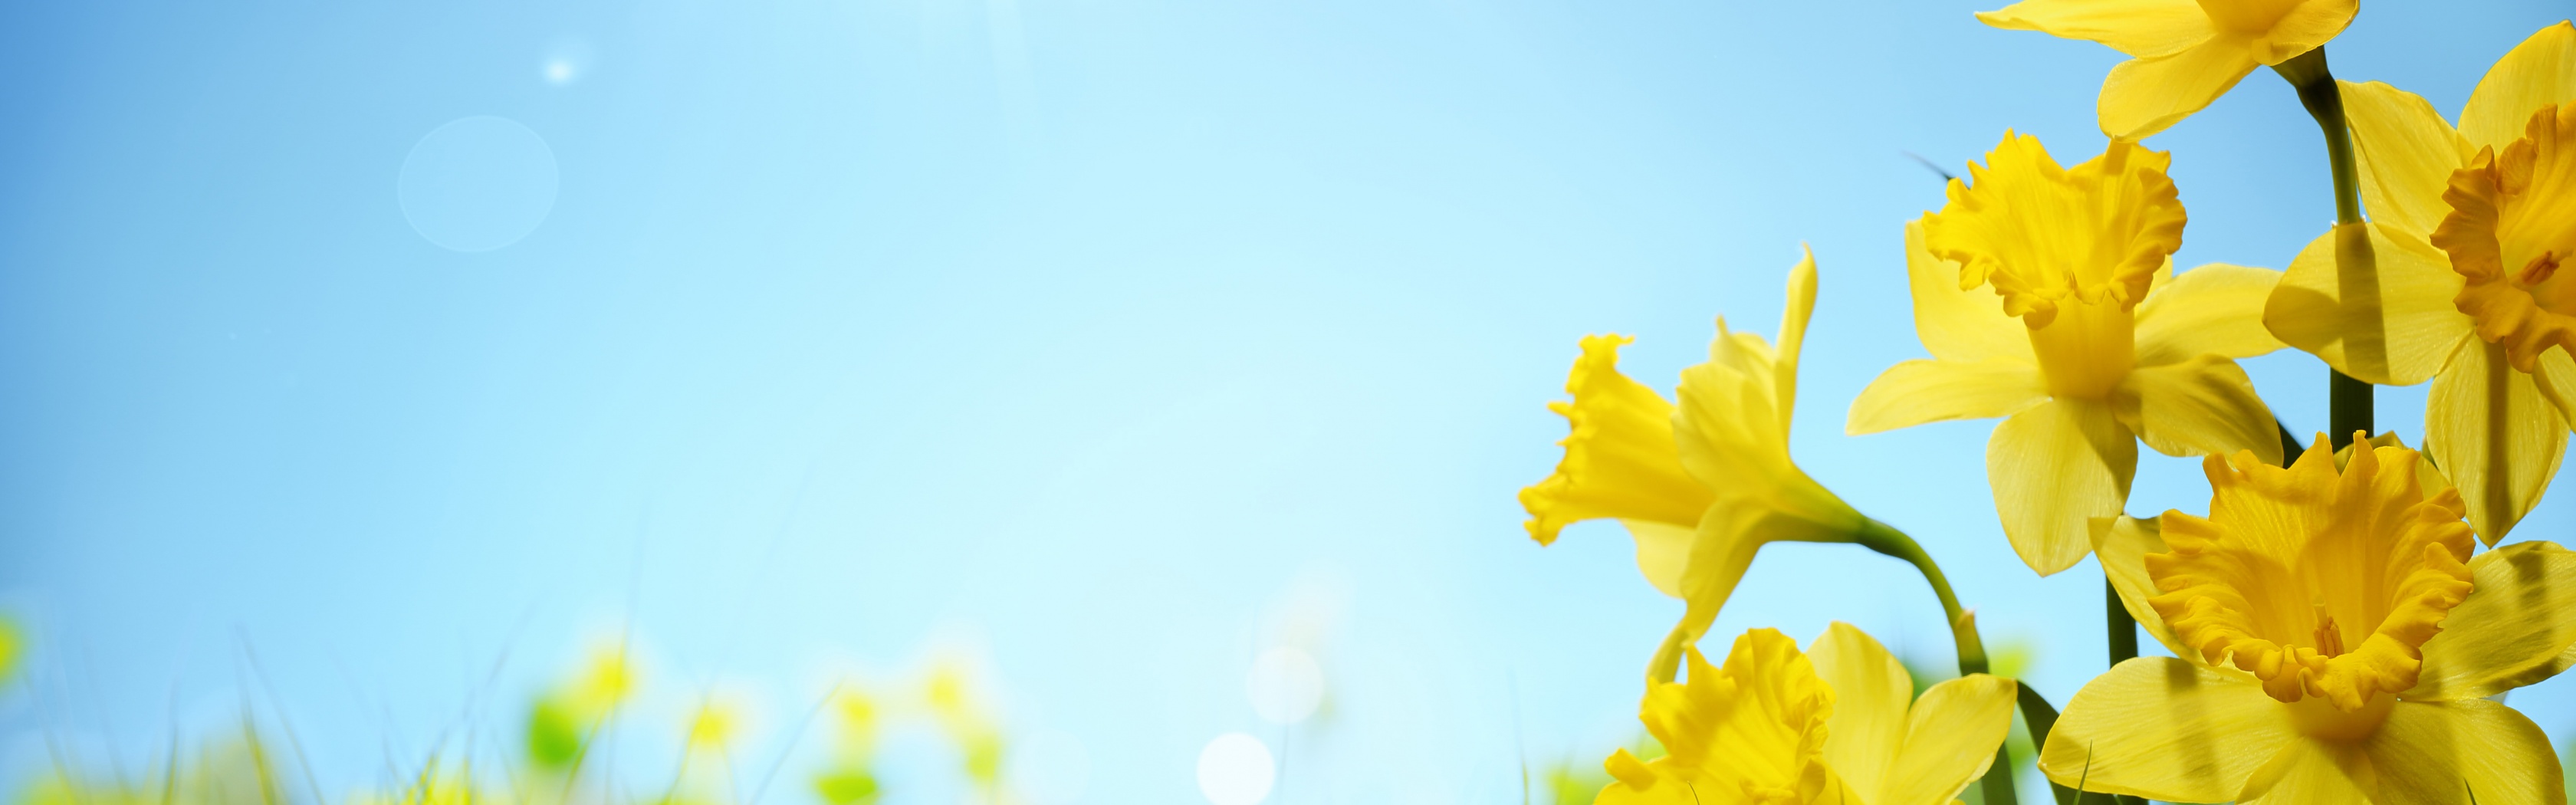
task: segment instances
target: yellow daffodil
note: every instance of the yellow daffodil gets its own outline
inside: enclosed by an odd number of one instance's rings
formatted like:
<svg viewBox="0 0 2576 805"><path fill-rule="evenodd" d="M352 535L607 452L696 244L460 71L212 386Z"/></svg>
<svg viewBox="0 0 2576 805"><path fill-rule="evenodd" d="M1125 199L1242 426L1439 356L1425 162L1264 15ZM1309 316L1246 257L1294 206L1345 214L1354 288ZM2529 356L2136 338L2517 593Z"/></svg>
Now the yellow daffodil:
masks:
<svg viewBox="0 0 2576 805"><path fill-rule="evenodd" d="M2063 170L2034 138L2008 134L1982 167L1971 164L1971 181L1953 181L1945 208L1906 228L1916 330L1932 359L1901 362L1880 375L1853 403L1846 430L1856 435L1951 419L2006 417L1990 437L1986 468L2002 527L2025 564L2045 575L2065 569L2089 553L2095 536L2121 514L2135 469L2138 438L2167 455L2221 454L2247 448L2277 458L2280 449L2273 418L2234 359L2262 354L2281 346L2261 325L2258 313L2281 274L2263 269L2214 264L2175 274L2167 257L2179 246L2186 215L2165 172L2170 157L2115 140L2101 157Z"/></svg>
<svg viewBox="0 0 2576 805"><path fill-rule="evenodd" d="M1680 649L1704 632L1764 544L1776 541L1848 541L1868 521L1794 465L1787 450L1799 350L1815 298L1816 272L1811 254L1792 268L1777 350L1757 335L1729 331L1721 317L1708 361L1683 371L1678 406L1616 370L1617 347L1630 339L1614 336L1588 336L1567 384L1574 401L1550 405L1572 425L1562 460L1551 477L1520 492L1532 538L1545 546L1569 523L1594 519L1619 519L1636 539L1639 569L1658 590L1687 601L1687 610L1653 667L1671 669Z"/></svg>
<svg viewBox="0 0 2576 805"><path fill-rule="evenodd" d="M2208 518L2167 511L2159 527L2124 520L2100 549L2104 565L2130 612L2177 656L2128 659L2074 695L2041 752L2040 767L2059 784L2177 802L2305 803L2564 802L2559 765L2543 733L2527 718L2488 697L2551 677L2576 660L2576 554L2546 542L2522 542L2476 556L2459 493L2426 476L2420 455L2385 438L2351 448L2341 469L2322 436L2290 468L2279 468L2248 453L2204 462L2214 492Z"/></svg>
<svg viewBox="0 0 2576 805"><path fill-rule="evenodd" d="M2420 97L2377 82L2340 84L2358 158L2360 193L2371 220L2321 235L2297 256L2264 313L2271 332L2354 378L2375 384L2410 385L2430 379L2424 449L2461 489L2475 532L2491 546L2537 503L2562 457L2576 408L2576 282L2558 269L2576 255L2576 28L2563 21L2533 35L2498 61L2472 93L2456 130ZM2347 278L2338 269L2338 253L2366 249L2377 271Z"/></svg>
<svg viewBox="0 0 2576 805"><path fill-rule="evenodd" d="M1723 668L1712 667L1696 649L1687 650L1687 681L1652 685L1641 707L1641 720L1669 754L1648 762L1619 749L1604 765L1615 780L1595 800L1602 805L1735 803L1879 805L1937 805L1948 802L1987 769L2008 731L2017 687L2009 680L1979 673L1935 684L1915 700L1910 673L1877 641L1848 624L1835 623L1802 655L1794 641L1770 628L1749 631L1737 640Z"/></svg>
<svg viewBox="0 0 2576 805"><path fill-rule="evenodd" d="M2040 31L2064 38L2092 40L2133 57L2110 71L2097 101L2098 121L2105 135L2135 141L2156 133L2211 104L2257 67L2275 65L2321 46L2339 34L2357 14L2357 0L2025 0L1999 10L1979 13L1977 19L1997 28Z"/></svg>

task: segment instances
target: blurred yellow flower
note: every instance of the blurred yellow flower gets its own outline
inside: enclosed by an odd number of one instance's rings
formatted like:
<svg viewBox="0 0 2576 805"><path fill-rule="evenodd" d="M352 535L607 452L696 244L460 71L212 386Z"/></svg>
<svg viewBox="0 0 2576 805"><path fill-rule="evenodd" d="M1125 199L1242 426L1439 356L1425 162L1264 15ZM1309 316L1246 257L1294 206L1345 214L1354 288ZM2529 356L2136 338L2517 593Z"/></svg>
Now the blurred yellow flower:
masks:
<svg viewBox="0 0 2576 805"><path fill-rule="evenodd" d="M1712 667L1696 649L1687 649L1687 681L1654 684L1641 705L1640 720L1669 753L1646 762L1622 749L1604 764L1615 780L1595 800L1603 805L1733 803L1845 803L1875 805L1945 804L1985 771L2008 732L2016 690L2012 680L1977 673L1931 686L1917 701L1909 672L1875 640L1849 624L1835 623L1802 655L1793 641L1773 629L1751 630L1737 640L1723 668Z"/></svg>
<svg viewBox="0 0 2576 805"><path fill-rule="evenodd" d="M5 682L15 678L24 650L24 638L20 629L14 620L0 616L0 682Z"/></svg>
<svg viewBox="0 0 2576 805"><path fill-rule="evenodd" d="M2470 558L2473 542L2458 493L2420 476L2421 457L2402 446L2356 445L2343 468L2323 439L2284 469L2246 454L2204 461L2214 494L2208 519L2167 511L2160 528L2125 520L2101 548L2103 563L2128 608L2177 657L2144 657L2123 662L2076 693L2050 735L2039 766L2059 784L2170 801L2268 803L2461 802L2564 802L2558 763L2543 733L2525 717L2487 697L2553 676L2576 659L2576 554L2549 543L2525 542Z"/></svg>
<svg viewBox="0 0 2576 805"><path fill-rule="evenodd" d="M570 769L581 757L591 738L636 689L638 672L628 647L623 642L594 648L580 671L541 697L530 708L526 735L528 758L541 768Z"/></svg>
<svg viewBox="0 0 2576 805"><path fill-rule="evenodd" d="M2355 146L2367 223L2345 225L2315 239L2293 262L2263 314L2272 333L2352 377L2375 384L2408 385L2434 380L2427 402L2424 449L2461 489L2475 533L2492 546L2539 501L2564 452L2576 403L2576 282L2557 270L2576 253L2576 27L2562 21L2531 36L2496 63L2473 91L2456 130L2422 98L2380 83L2340 83ZM2338 271L2337 254L2362 249L2374 256L2375 275L2346 278Z"/></svg>
<svg viewBox="0 0 2576 805"><path fill-rule="evenodd" d="M728 748L743 730L745 713L739 702L710 695L702 700L690 718L686 734L688 744L693 748L703 748L722 751Z"/></svg>
<svg viewBox="0 0 2576 805"><path fill-rule="evenodd" d="M1951 419L2007 417L1990 436L1986 468L2003 530L2024 562L2042 575L2064 570L2089 553L2096 536L2121 514L2137 461L2136 439L2170 455L2211 455L2246 449L2277 458L2280 449L2274 419L2235 360L2279 348L2258 316L2280 273L2218 263L2174 274L2168 257L2180 244L2186 214L2165 171L2171 157L2115 140L2102 156L2066 170L2053 161L2035 137L2009 134L1968 179L1951 183L1948 205L1906 228L1917 335L1933 357L1903 362L1882 373L1854 400L1845 430L1856 435Z"/></svg>
<svg viewBox="0 0 2576 805"><path fill-rule="evenodd" d="M2092 40L2134 57L2111 70L2096 103L2100 127L2110 137L2135 141L2157 133L2212 103L2259 66L2275 65L2321 46L2339 34L2357 14L2358 0L2024 0L1999 10L1979 13L1977 19L1997 28L2040 31L2064 38Z"/></svg>
<svg viewBox="0 0 2576 805"><path fill-rule="evenodd" d="M1817 272L1810 253L1791 269L1777 351L1756 334L1730 332L1721 316L1708 361L1683 371L1676 405L1616 370L1616 347L1629 341L1617 336L1588 336L1566 386L1574 401L1549 406L1568 419L1572 430L1554 475L1520 492L1532 538L1547 545L1567 523L1593 519L1618 519L1636 540L1640 570L1659 591L1686 600L1687 610L1653 667L1669 670L1681 649L1706 630L1764 543L1779 541L1850 541L1868 520L1797 468L1788 451L1799 351L1815 297Z"/></svg>

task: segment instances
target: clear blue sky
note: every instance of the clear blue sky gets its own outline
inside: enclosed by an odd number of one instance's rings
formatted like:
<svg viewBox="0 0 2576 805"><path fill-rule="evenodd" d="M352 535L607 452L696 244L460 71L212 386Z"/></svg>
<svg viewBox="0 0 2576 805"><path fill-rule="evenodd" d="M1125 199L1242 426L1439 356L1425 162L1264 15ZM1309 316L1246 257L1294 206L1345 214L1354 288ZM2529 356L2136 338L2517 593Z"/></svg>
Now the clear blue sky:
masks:
<svg viewBox="0 0 2576 805"><path fill-rule="evenodd" d="M1865 511L1913 532L1943 561L1992 640L2037 644L2030 681L2059 703L2102 665L2100 574L2090 563L2043 581L2010 554L1983 487L1984 421L1844 438L1848 400L1885 365L1916 356L1902 277L1901 222L1941 203L1941 182L1906 153L1957 169L2011 128L2039 135L2070 164L2100 149L2092 108L2109 49L1976 24L1977 3L1538 2L1530 0L800 0L642 3L16 3L0 12L0 431L0 605L38 626L46 691L0 704L0 782L34 773L48 731L97 758L226 719L245 690L239 646L253 645L331 789L375 781L387 746L419 747L492 683L503 712L627 617L650 643L669 697L716 680L756 692L780 732L836 661L899 670L931 643L982 647L1014 730L1084 747L1087 802L1193 802L1198 748L1227 730L1275 736L1244 701L1242 674L1295 600L1339 602L1321 657L1333 709L1290 745L1287 802L1503 801L1517 796L1519 757L1598 756L1631 734L1639 669L1680 608L1644 585L1615 526L1580 527L1546 550L1525 539L1514 491L1549 472L1564 425L1546 410L1584 333L1632 333L1631 372L1661 387L1704 350L1713 316L1768 333L1799 244L1813 244L1823 277L1795 433L1803 466ZM2179 260L2282 267L2333 215L2317 130L2267 71L2160 137L2192 219ZM540 137L560 177L542 224L495 251L444 249L397 189L407 156L444 123L504 117ZM2329 51L2338 76L2392 82L2453 113L2494 57L2571 10L2563 1L2373 2ZM1839 618L1930 659L1945 645L1928 593L1902 566L1849 548L1768 551L1712 634L1773 625L1805 640ZM2323 427L2324 367L2291 352L2250 362L2259 387L2294 430ZM2150 457L2130 511L2206 506L2196 463ZM2576 730L2576 686L2552 682L2512 699L2561 738ZM2576 490L2565 480L2516 537L2567 539ZM2382 426L2420 433L2421 387L2381 392Z"/></svg>

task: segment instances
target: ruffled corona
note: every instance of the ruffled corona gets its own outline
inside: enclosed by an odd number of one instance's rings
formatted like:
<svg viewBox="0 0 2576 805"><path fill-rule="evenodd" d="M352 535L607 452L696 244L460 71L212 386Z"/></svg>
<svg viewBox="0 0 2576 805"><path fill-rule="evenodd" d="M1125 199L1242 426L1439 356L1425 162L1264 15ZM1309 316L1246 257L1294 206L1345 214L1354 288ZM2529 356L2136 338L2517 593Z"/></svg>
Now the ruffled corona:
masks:
<svg viewBox="0 0 2576 805"><path fill-rule="evenodd" d="M1713 667L1695 648L1687 652L1688 674L1685 682L1656 684L1641 705L1640 720L1669 753L1649 763L1619 749L1604 765L1617 782L1602 794L1601 802L1705 801L1795 805L1839 800L1839 785L1823 758L1835 698L1793 640L1773 629L1756 629L1738 638L1723 668Z"/></svg>
<svg viewBox="0 0 2576 805"><path fill-rule="evenodd" d="M1519 493L1519 500L1531 518L1525 523L1531 537L1543 545L1551 543L1564 526L1583 520L1605 518L1652 521L1692 528L1715 497L1685 471L1676 448L1673 423L1674 405L1646 386L1622 375L1617 368L1617 348L1633 340L1624 336L1602 335L1581 339L1581 355L1571 371L1566 388L1573 402L1550 402L1549 408L1568 419L1571 431L1562 444L1566 452L1552 475Z"/></svg>
<svg viewBox="0 0 2576 805"><path fill-rule="evenodd" d="M2479 338L2505 346L2508 362L2521 372L2533 372L2540 355L2553 346L2576 353L2576 280L2560 270L2576 262L2576 104L2542 107L2529 118L2524 136L2498 151L2482 150L2470 165L2453 173L2441 198L2452 208L2429 240L2450 255L2452 267L2467 280L2454 302L2469 317Z"/></svg>
<svg viewBox="0 0 2576 805"><path fill-rule="evenodd" d="M2323 435L2289 468L2272 467L2243 452L2230 464L2212 456L2204 462L2214 492L2209 519L2169 511L2162 517L2162 535L2171 553L2146 555L2144 565L2163 594L2148 599L2178 640L2213 663L2228 663L2259 678L2265 693L2287 704L2314 696L2346 714L2385 711L2375 701L2416 686L2425 643L2441 631L2442 620L2473 590L2467 561L2473 540L2458 493L2443 488L2428 498L2416 477L2417 453L2399 446L2355 451L2341 472ZM2366 729L2328 713L2314 720L2336 730Z"/></svg>
<svg viewBox="0 0 2576 805"><path fill-rule="evenodd" d="M2108 394L2135 364L2135 309L2172 253L2179 248L2187 215L2166 172L2171 156L2115 140L2101 156L2070 169L2060 168L2035 137L2008 133L1982 166L1970 164L1970 178L1951 182L1944 210L1924 217L1925 243L1932 254L1958 263L1962 290L1990 284L2003 299L2003 312L2022 319L2053 396L2099 399Z"/></svg>
<svg viewBox="0 0 2576 805"><path fill-rule="evenodd" d="M2009 679L1974 673L1917 690L1904 666L1876 640L1847 623L1834 623L1802 653L1795 642L1772 629L1756 629L1739 636L1723 668L1713 667L1694 649L1687 649L1687 681L1653 683L1641 707L1641 721L1669 754L1647 762L1620 750L1604 763L1614 780L1593 800L1601 805L1711 805L1715 803L1763 803L1774 805L1927 805L1948 802L1986 771L2009 730L2017 686Z"/></svg>

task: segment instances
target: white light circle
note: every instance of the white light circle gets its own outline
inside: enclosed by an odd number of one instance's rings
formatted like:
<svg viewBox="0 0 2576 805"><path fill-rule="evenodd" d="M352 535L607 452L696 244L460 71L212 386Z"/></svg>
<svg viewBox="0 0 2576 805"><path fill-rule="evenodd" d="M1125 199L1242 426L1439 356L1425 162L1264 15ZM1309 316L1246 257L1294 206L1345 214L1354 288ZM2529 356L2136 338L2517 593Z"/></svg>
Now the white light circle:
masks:
<svg viewBox="0 0 2576 805"><path fill-rule="evenodd" d="M1222 734L1209 742L1198 757L1197 778L1201 793L1212 805L1257 805L1269 795L1275 782L1276 770L1271 753L1259 739L1242 732Z"/></svg>
<svg viewBox="0 0 2576 805"><path fill-rule="evenodd" d="M415 144L403 162L398 179L398 199L405 218L420 235L439 246L461 252L489 251L511 245L535 230L549 215L559 189L559 173L555 158L543 138L523 124L502 117L476 116L453 120L433 130Z"/></svg>
<svg viewBox="0 0 2576 805"><path fill-rule="evenodd" d="M581 80L590 72L594 59L594 51L585 39L575 36L565 36L558 38L549 44L540 63L540 74L548 84L558 87L565 87Z"/></svg>
<svg viewBox="0 0 2576 805"><path fill-rule="evenodd" d="M1324 690L1323 674L1318 664L1304 651L1290 647L1277 647L1266 651L1257 658L1247 680L1247 691L1256 713L1265 721L1283 725L1298 723L1313 715L1320 705Z"/></svg>

